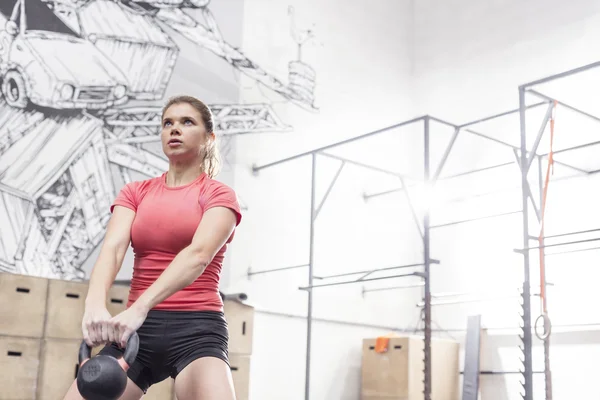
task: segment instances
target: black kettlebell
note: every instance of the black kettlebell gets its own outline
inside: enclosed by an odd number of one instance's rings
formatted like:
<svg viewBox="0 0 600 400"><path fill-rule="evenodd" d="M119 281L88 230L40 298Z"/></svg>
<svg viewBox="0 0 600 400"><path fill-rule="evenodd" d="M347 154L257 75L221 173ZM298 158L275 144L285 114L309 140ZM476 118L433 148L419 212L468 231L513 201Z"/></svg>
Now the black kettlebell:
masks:
<svg viewBox="0 0 600 400"><path fill-rule="evenodd" d="M119 398L125 390L127 383L127 371L130 365L135 361L139 348L139 337L135 331L129 338L127 344L124 354L122 358L117 359L109 355L98 355L91 358L91 349L84 340L81 344L79 351L79 368L77 376L77 385L79 392L84 399L89 400L115 400Z"/></svg>

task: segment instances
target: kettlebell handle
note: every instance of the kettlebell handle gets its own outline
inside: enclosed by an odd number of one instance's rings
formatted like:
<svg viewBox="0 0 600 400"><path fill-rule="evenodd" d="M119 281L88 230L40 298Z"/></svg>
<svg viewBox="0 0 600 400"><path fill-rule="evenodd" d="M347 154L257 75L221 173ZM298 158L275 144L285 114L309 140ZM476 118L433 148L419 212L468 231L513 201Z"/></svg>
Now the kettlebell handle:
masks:
<svg viewBox="0 0 600 400"><path fill-rule="evenodd" d="M127 368L135 361L139 348L139 337L137 332L133 332L133 334L129 337L122 360L126 363L126 366L121 365ZM91 359L91 347L83 340L80 346L78 359L80 367L85 361Z"/></svg>

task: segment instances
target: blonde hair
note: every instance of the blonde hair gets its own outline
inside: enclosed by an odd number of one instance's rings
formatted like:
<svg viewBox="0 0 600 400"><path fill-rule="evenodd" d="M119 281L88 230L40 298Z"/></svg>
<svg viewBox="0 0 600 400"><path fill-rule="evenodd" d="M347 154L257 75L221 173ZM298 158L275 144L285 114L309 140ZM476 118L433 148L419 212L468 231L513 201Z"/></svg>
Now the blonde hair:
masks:
<svg viewBox="0 0 600 400"><path fill-rule="evenodd" d="M207 105L200 100L192 96L181 95L179 96L171 97L163 109L161 119L164 118L165 113L172 105L185 103L190 105L196 109L200 114L204 125L208 134L214 133L214 129L213 114ZM201 164L202 171L206 173L209 177L213 178L220 172L222 163L216 136L215 136L214 140L209 140L201 150L202 163Z"/></svg>

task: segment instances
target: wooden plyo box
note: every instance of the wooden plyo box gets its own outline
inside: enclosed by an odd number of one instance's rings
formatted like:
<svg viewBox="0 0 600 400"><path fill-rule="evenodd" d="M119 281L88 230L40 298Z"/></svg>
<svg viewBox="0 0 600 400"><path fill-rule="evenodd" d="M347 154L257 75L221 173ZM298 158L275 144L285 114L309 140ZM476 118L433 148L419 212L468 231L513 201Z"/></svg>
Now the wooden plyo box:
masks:
<svg viewBox="0 0 600 400"><path fill-rule="evenodd" d="M88 283L34 277L0 272L0 389L0 399L39 400L62 399L75 379L78 371L78 351L82 341L82 322L88 288ZM254 307L233 300L226 300L223 305L229 329L229 355L233 382L238 400L249 400L250 358L252 350ZM114 316L126 309L129 291L129 286L113 285L107 295L107 310ZM175 400L174 379L168 378L149 389L143 399L154 400ZM92 355L96 355L103 346L92 349Z"/></svg>
<svg viewBox="0 0 600 400"><path fill-rule="evenodd" d="M250 373L250 367L251 357L247 355L229 354L229 358L234 387L236 396L236 400L249 400Z"/></svg>
<svg viewBox="0 0 600 400"><path fill-rule="evenodd" d="M19 275L4 273L0 273L0 335L39 338L43 336L48 286L48 279L23 275Z"/></svg>
<svg viewBox="0 0 600 400"><path fill-rule="evenodd" d="M363 345L361 389L361 400L367 400L418 400L422 399L423 393L424 368L423 353L424 343L422 337L389 337L388 351L381 353L375 351L376 338L364 339ZM454 341L434 338L431 345L432 359L432 400L458 400L460 379L459 362L460 344Z"/></svg>
<svg viewBox="0 0 600 400"><path fill-rule="evenodd" d="M121 285L113 284L107 293L106 304L107 309L112 316L115 316L120 313L126 310L130 288L129 286L125 285Z"/></svg>
<svg viewBox="0 0 600 400"><path fill-rule="evenodd" d="M239 302L234 300L226 300L224 303L224 313L227 321L229 334L229 352L233 354L248 355L252 355L254 313L254 307Z"/></svg>
<svg viewBox="0 0 600 400"><path fill-rule="evenodd" d="M82 339L83 337L81 325L85 308L85 299L87 295L88 287L88 283L66 281L54 279L49 279L48 294L47 312L44 337L48 338L65 339Z"/></svg>
<svg viewBox="0 0 600 400"><path fill-rule="evenodd" d="M78 370L78 354L81 341L76 339L53 339L43 339L42 344L38 385L38 400L51 400L62 399L76 378L76 374Z"/></svg>
<svg viewBox="0 0 600 400"><path fill-rule="evenodd" d="M1 336L0 341L0 398L5 399L36 400L36 384L38 375L40 340L35 338L23 338L19 337Z"/></svg>

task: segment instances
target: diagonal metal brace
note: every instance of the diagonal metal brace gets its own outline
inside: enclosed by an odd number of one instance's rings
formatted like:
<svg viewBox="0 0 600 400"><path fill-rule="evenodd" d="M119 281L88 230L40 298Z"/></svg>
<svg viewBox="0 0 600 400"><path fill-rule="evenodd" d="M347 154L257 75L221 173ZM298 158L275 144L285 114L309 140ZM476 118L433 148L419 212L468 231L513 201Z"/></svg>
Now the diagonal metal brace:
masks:
<svg viewBox="0 0 600 400"><path fill-rule="evenodd" d="M527 174L530 168L532 163L536 156L537 150L547 126L549 120L552 115L554 105L551 102L548 106L541 125L532 148L529 156L527 160L527 164L525 168L525 174Z"/></svg>
<svg viewBox="0 0 600 400"><path fill-rule="evenodd" d="M528 181L525 181L525 183L524 187L527 193L527 196L530 200L534 209L538 222L541 221L541 211L539 207L537 205L532 193L531 188ZM513 150L515 156L517 161L517 165L522 169L522 167L520 164L520 158L517 152L517 150ZM535 157L535 154L531 155Z"/></svg>

